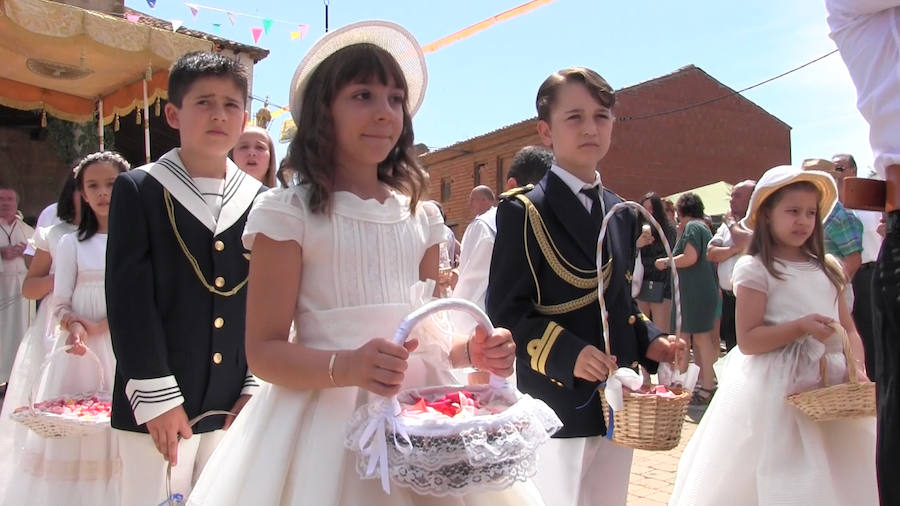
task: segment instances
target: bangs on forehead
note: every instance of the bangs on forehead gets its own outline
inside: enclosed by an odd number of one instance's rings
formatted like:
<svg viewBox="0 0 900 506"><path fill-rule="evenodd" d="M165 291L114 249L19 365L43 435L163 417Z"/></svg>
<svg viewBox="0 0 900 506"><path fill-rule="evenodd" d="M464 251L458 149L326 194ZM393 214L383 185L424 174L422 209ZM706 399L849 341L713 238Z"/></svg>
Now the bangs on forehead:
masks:
<svg viewBox="0 0 900 506"><path fill-rule="evenodd" d="M385 86L392 84L408 93L405 77L395 59L386 51L375 45L366 43L353 45L336 52L334 56L341 54L341 67L335 75L335 89L339 89L350 83L368 83L377 82Z"/></svg>

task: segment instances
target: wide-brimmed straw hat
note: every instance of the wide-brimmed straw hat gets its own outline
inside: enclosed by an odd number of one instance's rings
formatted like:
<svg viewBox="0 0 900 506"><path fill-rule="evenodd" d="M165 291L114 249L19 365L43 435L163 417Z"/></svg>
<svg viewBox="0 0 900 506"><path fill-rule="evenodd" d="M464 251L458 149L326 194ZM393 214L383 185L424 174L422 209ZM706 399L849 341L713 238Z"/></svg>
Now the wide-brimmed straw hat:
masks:
<svg viewBox="0 0 900 506"><path fill-rule="evenodd" d="M391 54L397 62L406 79L408 90L408 109L411 116L417 111L423 100L427 82L427 73L424 55L420 46L412 34L402 27L392 22L375 20L354 23L325 34L322 38L317 41L298 65L291 83L290 96L291 113L295 123L299 124L303 93L310 77L319 64L340 49L354 44L365 43L376 45Z"/></svg>
<svg viewBox="0 0 900 506"><path fill-rule="evenodd" d="M752 194L746 216L740 221L743 227L751 230L755 227L757 216L763 202L778 190L788 185L799 182L808 182L814 185L820 193L819 208L819 217L824 221L830 213L837 201L837 190L835 182L831 175L825 172L816 170L804 170L795 166L784 165L772 168L765 172L758 181Z"/></svg>

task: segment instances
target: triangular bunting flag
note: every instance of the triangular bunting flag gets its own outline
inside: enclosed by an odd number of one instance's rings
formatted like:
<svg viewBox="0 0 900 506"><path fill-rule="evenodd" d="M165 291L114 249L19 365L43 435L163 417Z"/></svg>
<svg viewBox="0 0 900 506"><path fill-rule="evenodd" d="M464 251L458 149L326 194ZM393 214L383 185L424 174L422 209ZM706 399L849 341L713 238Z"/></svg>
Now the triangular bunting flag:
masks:
<svg viewBox="0 0 900 506"><path fill-rule="evenodd" d="M177 32L177 31L183 24L183 20L173 19L171 20L172 30L173 32Z"/></svg>
<svg viewBox="0 0 900 506"><path fill-rule="evenodd" d="M140 16L136 14L126 14L126 18L129 22L134 23L138 23L140 19Z"/></svg>
<svg viewBox="0 0 900 506"><path fill-rule="evenodd" d="M299 31L300 37L301 39L305 38L306 35L308 30L308 25L302 24L300 25L299 26Z"/></svg>
<svg viewBox="0 0 900 506"><path fill-rule="evenodd" d="M253 27L252 26L251 31L253 37L254 43L258 43L261 36L263 32L263 28L261 27Z"/></svg>
<svg viewBox="0 0 900 506"><path fill-rule="evenodd" d="M147 0L147 2L150 8L155 8L156 0Z"/></svg>
<svg viewBox="0 0 900 506"><path fill-rule="evenodd" d="M235 23L235 14L231 12L227 12L227 15L229 19L231 24L234 25Z"/></svg>
<svg viewBox="0 0 900 506"><path fill-rule="evenodd" d="M269 34L273 23L273 20L268 18L264 18L262 21L265 34Z"/></svg>
<svg viewBox="0 0 900 506"><path fill-rule="evenodd" d="M295 40L301 36L299 31L291 31L290 34L291 40Z"/></svg>
<svg viewBox="0 0 900 506"><path fill-rule="evenodd" d="M220 33L221 29L221 23L213 23L213 26L212 24L215 33Z"/></svg>
<svg viewBox="0 0 900 506"><path fill-rule="evenodd" d="M186 3L185 5L189 8L193 17L196 18L198 17L199 9L197 5Z"/></svg>

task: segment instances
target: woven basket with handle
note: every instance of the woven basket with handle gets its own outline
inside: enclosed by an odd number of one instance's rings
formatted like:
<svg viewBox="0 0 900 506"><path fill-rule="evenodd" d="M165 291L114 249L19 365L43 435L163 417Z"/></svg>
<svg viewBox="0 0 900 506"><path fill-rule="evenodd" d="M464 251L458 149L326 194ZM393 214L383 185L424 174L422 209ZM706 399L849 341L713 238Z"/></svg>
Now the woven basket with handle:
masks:
<svg viewBox="0 0 900 506"><path fill-rule="evenodd" d="M871 382L860 382L858 376L854 358L847 333L839 324L833 322L830 326L842 337L843 345L843 350L846 360L848 372L848 383L827 386L826 364L825 357L821 358L820 365L821 376L826 386L821 388L792 394L787 397L788 402L799 409L810 418L815 421L824 421L840 419L867 417L875 416L876 412L875 383Z"/></svg>
<svg viewBox="0 0 900 506"><path fill-rule="evenodd" d="M612 432L611 440L619 445L635 449L645 450L666 451L675 448L680 441L683 423L691 396L691 391L670 387L674 397L663 397L624 390L624 409L613 412L613 423L608 425L607 430ZM643 215L651 225L655 227L660 238L664 238L665 234L660 225L641 205L634 202L621 202L612 207L606 215L602 224L597 244L598 273L603 268L602 245L610 218L621 208L633 208ZM605 340L605 353L611 354L609 335L608 316L604 293L603 275L599 275L598 296ZM676 336L681 325L679 283L676 269L672 266L671 270L673 285L673 307L676 312ZM610 421L610 407L604 396L604 389L600 389L604 418ZM662 241L669 259L674 259L671 250L667 242Z"/></svg>
<svg viewBox="0 0 900 506"><path fill-rule="evenodd" d="M41 372L29 393L28 405L17 409L10 415L11 419L26 426L37 434L45 438L55 439L79 437L93 434L110 427L110 418L106 416L100 416L85 418L81 418L68 414L59 414L43 409L34 402L36 391L54 358L61 356L73 346L68 345L59 348L47 356L41 368ZM94 398L100 401L111 402L111 396L104 388L105 381L101 364L95 353L88 348L86 355L96 362L99 378L100 389L95 392L85 392L60 396L49 401L77 402Z"/></svg>

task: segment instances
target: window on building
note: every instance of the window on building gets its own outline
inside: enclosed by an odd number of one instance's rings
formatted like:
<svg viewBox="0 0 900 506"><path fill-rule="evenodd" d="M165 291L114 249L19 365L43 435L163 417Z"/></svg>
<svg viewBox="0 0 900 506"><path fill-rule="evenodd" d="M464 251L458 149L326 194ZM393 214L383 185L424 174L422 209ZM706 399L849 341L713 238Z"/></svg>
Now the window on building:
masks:
<svg viewBox="0 0 900 506"><path fill-rule="evenodd" d="M480 164L476 164L473 173L473 187L476 186L481 185L481 175L482 171L485 167L486 164L482 163L478 163Z"/></svg>
<svg viewBox="0 0 900 506"><path fill-rule="evenodd" d="M440 188L441 194L441 202L446 202L450 199L451 195L451 181L447 178L441 178Z"/></svg>

